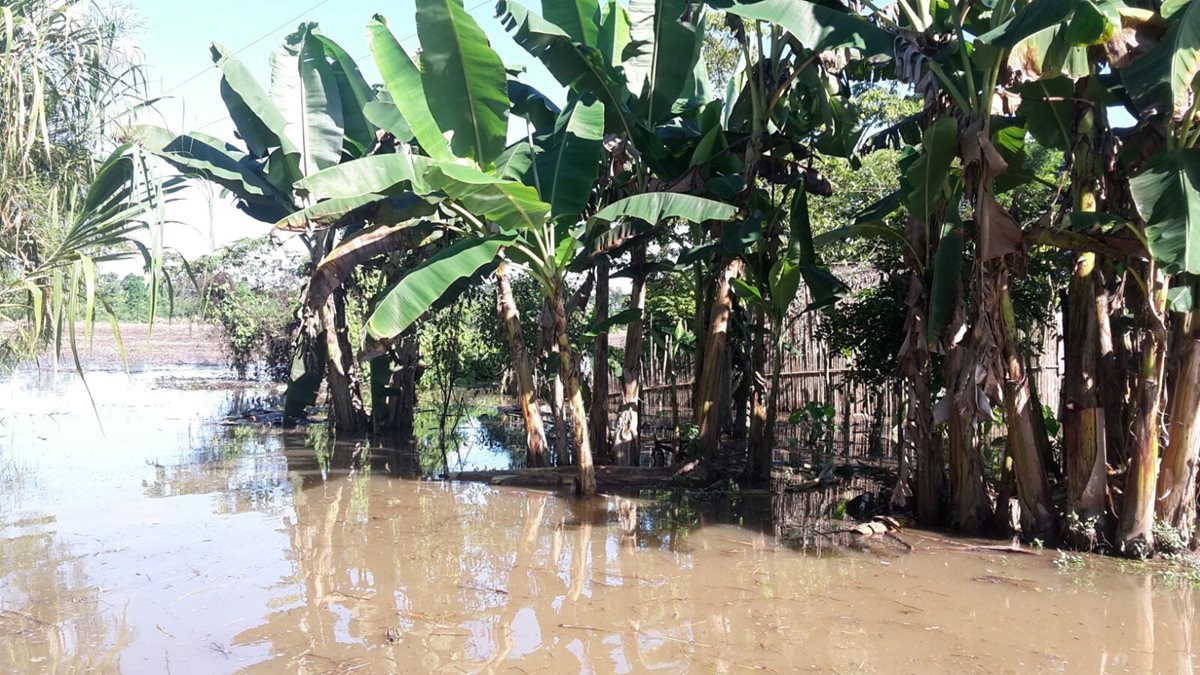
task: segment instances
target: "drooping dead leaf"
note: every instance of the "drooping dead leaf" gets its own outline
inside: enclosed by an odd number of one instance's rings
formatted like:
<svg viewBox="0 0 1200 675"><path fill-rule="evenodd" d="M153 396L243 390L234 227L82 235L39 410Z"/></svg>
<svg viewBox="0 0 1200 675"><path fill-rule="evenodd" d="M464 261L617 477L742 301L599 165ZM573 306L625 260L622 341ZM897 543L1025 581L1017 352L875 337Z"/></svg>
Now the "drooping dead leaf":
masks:
<svg viewBox="0 0 1200 675"><path fill-rule="evenodd" d="M982 173L985 181L990 180L1006 172L1008 168L1007 163L982 129L982 121L975 121L964 131L962 149L964 162L966 166Z"/></svg>
<svg viewBox="0 0 1200 675"><path fill-rule="evenodd" d="M1004 209L990 192L984 192L979 198L979 211L975 214L979 231L981 260L985 262L997 258L1016 253L1022 250L1023 232L1019 223Z"/></svg>
<svg viewBox="0 0 1200 675"><path fill-rule="evenodd" d="M1142 9L1130 8L1122 8L1120 12L1121 16L1121 25L1103 45L1111 68L1117 70L1125 68L1136 58L1150 51L1159 41L1165 29L1165 25L1157 13Z"/></svg>

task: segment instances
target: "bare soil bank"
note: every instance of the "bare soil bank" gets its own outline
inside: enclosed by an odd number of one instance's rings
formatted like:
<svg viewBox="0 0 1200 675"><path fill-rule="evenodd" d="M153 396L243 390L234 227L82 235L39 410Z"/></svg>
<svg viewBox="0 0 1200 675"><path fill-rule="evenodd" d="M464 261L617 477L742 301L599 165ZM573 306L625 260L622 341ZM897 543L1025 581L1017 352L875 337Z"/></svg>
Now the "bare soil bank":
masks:
<svg viewBox="0 0 1200 675"><path fill-rule="evenodd" d="M120 323L119 336L131 369L177 365L226 365L228 361L223 349L222 329L215 325L178 320L173 322L157 321L152 326L142 323ZM76 324L76 337L80 359L86 370L118 370L123 368L119 344L108 322L96 322L91 340L86 337L84 324ZM71 354L68 339L64 334L60 363L64 367L71 367ZM52 357L52 348L43 355L42 364L49 364Z"/></svg>

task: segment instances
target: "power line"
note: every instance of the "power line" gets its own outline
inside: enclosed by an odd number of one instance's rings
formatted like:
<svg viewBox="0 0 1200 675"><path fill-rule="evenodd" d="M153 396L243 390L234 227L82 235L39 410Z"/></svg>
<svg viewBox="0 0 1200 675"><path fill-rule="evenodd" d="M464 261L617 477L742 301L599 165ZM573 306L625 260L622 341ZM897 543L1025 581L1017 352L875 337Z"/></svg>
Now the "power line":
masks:
<svg viewBox="0 0 1200 675"><path fill-rule="evenodd" d="M197 127L192 131L201 131L224 120L229 119L229 115L225 115ZM469 13L486 5L490 4L493 0L485 0L469 7L465 8L465 11ZM371 55L369 51L357 57L352 57L352 59L356 64ZM397 40L402 43L413 38L417 37L417 32L412 33ZM266 35L259 38L256 42L259 42L270 35ZM329 0L324 0L313 8L315 8L328 1ZM247 45L243 50L249 48L251 45ZM240 50L234 54L241 53L242 50Z"/></svg>
<svg viewBox="0 0 1200 675"><path fill-rule="evenodd" d="M303 18L315 10L328 3L331 0L318 0L320 1L294 17L284 22L235 51L233 55L239 55L281 30L285 29L298 20ZM165 97L190 83L200 77L208 73L215 66L211 65L198 71L189 77L161 93L160 97Z"/></svg>

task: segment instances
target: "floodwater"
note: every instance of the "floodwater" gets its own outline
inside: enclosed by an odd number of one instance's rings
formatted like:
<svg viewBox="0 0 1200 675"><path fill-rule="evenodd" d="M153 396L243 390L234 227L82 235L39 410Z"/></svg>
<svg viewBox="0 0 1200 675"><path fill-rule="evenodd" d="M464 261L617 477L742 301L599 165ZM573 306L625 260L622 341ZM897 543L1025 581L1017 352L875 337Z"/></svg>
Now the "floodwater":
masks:
<svg viewBox="0 0 1200 675"><path fill-rule="evenodd" d="M704 500L659 494L635 503L606 500L583 504L547 493L401 478L420 472L419 460L348 446L317 456L303 434L215 424L224 414L255 405L271 392L260 386L241 387L212 370L90 375L104 429L102 434L80 383L70 375L21 376L0 388L0 672L264 673L433 672L915 672L1193 672L1197 666L1197 592L1155 576L1118 572L1111 561L1089 558L1078 571L1054 564L1056 556L964 552L915 532L904 532L915 552L881 541L866 549L829 547L832 538L813 535L790 547L771 516L830 507L828 499L754 506L753 498Z"/></svg>

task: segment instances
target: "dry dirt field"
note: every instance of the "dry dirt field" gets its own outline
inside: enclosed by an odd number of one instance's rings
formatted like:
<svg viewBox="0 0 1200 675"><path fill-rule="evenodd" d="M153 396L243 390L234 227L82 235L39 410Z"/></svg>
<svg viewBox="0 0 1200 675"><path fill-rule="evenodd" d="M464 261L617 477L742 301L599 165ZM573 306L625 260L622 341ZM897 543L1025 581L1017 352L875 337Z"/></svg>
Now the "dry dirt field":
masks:
<svg viewBox="0 0 1200 675"><path fill-rule="evenodd" d="M227 360L222 347L221 329L216 325L178 321L157 321L152 328L146 324L126 323L119 324L119 334L131 368L136 369L157 365L226 365ZM117 341L108 322L96 322L91 340L87 340L82 323L76 326L76 338L81 360L87 370L118 370L123 368ZM64 334L60 363L64 367L71 367L71 355L67 338ZM43 365L49 364L53 354L49 351L42 356Z"/></svg>

